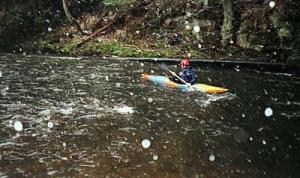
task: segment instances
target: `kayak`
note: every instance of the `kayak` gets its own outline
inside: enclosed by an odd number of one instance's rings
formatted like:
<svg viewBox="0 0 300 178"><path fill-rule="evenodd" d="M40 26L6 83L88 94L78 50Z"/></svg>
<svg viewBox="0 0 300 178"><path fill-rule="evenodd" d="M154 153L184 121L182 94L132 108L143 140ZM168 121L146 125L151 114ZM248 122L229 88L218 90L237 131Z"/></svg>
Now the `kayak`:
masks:
<svg viewBox="0 0 300 178"><path fill-rule="evenodd" d="M156 85L157 85L172 89L178 89L184 92L190 91L190 87L188 85L184 84L180 84L170 80L169 78L165 76L151 75L146 74L142 74L141 79L145 80L146 81L150 81ZM220 87L213 86L199 83L196 83L192 85L192 88L196 90L196 91L200 91L204 93L211 94L223 93L228 91L228 89Z"/></svg>

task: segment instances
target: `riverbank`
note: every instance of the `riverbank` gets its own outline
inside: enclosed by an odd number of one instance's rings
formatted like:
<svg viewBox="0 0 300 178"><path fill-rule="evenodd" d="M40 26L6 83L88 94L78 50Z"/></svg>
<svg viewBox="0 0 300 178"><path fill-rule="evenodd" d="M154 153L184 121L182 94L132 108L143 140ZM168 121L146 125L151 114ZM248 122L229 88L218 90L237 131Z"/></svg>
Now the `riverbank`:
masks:
<svg viewBox="0 0 300 178"><path fill-rule="evenodd" d="M0 28L0 50L5 52L27 54L46 54L74 56L99 56L103 57L158 58L181 58L188 55L191 59L206 59L216 61L222 61L228 58L233 62L242 58L249 60L255 59L254 62L286 63L286 64L299 63L299 60L290 61L288 57L290 53L299 54L295 46L298 38L293 38L299 33L291 27L296 24L293 19L297 19L297 13L293 10L298 3L292 1L285 4L279 4L273 7L266 2L262 3L235 3L230 8L219 2L212 1L208 3L199 2L167 1L161 4L157 1L150 2L130 1L104 1L104 5L97 1L97 8L88 3L84 5L68 4L73 12L80 12L81 16L75 17L85 34L80 34L74 25L67 21L58 1L55 7L49 9L47 4L24 3L29 6L14 6L5 8L0 19L3 24ZM231 17L233 24L230 39L223 32L226 21L223 17L228 10L235 11L235 18ZM22 13L26 13L31 6L36 6L43 10L41 14L34 11L29 13L30 17L38 20L34 22L22 18ZM285 10L285 16L278 14L279 10ZM258 12L263 12L261 16L257 16ZM13 21L21 18L22 22ZM53 17L48 14L54 14L58 17ZM13 15L18 13L18 19ZM14 9L20 9L21 13ZM32 24L35 30L32 32ZM16 30L23 29L23 31Z"/></svg>

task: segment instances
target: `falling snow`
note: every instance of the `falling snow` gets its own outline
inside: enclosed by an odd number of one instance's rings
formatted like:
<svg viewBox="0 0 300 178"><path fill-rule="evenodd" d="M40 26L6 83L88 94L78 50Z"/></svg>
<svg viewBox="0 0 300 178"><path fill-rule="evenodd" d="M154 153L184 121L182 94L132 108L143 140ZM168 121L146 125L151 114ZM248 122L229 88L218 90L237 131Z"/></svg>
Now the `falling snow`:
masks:
<svg viewBox="0 0 300 178"><path fill-rule="evenodd" d="M23 130L23 124L19 121L14 122L14 126L13 124L15 130L19 132Z"/></svg>
<svg viewBox="0 0 300 178"><path fill-rule="evenodd" d="M269 117L273 115L273 110L269 107L265 109L264 113L266 117Z"/></svg>
<svg viewBox="0 0 300 178"><path fill-rule="evenodd" d="M153 99L152 98L148 98L148 102L151 103L153 102Z"/></svg>
<svg viewBox="0 0 300 178"><path fill-rule="evenodd" d="M146 139L142 140L142 144L141 142L143 148L145 148L145 149L150 147L151 142L149 141L151 140Z"/></svg>
<svg viewBox="0 0 300 178"><path fill-rule="evenodd" d="M270 1L269 3L269 7L272 8L276 7L275 6L275 1Z"/></svg>
<svg viewBox="0 0 300 178"><path fill-rule="evenodd" d="M209 157L210 162L211 161L215 161L215 157L212 153Z"/></svg>
<svg viewBox="0 0 300 178"><path fill-rule="evenodd" d="M53 128L54 125L53 122L49 121L51 122L48 122L47 126L48 124L48 128L51 128L49 129Z"/></svg>
<svg viewBox="0 0 300 178"><path fill-rule="evenodd" d="M198 26L194 26L193 29L193 31L197 33L200 32L200 27Z"/></svg>

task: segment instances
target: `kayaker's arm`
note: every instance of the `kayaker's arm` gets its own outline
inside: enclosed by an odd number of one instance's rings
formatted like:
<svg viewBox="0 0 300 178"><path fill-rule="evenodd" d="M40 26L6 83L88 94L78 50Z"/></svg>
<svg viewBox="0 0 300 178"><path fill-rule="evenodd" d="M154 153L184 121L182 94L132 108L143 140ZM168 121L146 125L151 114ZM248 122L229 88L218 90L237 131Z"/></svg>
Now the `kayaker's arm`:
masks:
<svg viewBox="0 0 300 178"><path fill-rule="evenodd" d="M191 85L191 84L188 83L179 76L174 72L169 69L165 64L161 64L162 69L163 69L169 72L174 76L180 80L182 82L188 86L191 90L192 91L194 91L194 89Z"/></svg>

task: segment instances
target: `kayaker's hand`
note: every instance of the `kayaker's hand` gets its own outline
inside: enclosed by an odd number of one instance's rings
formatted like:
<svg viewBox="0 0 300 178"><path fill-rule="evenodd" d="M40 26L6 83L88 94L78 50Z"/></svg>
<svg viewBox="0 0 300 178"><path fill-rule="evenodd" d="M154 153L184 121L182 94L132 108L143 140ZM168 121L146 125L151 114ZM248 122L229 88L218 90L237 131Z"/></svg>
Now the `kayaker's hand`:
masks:
<svg viewBox="0 0 300 178"><path fill-rule="evenodd" d="M188 86L190 91L194 91L194 89L191 84L192 83L187 83L186 85Z"/></svg>

